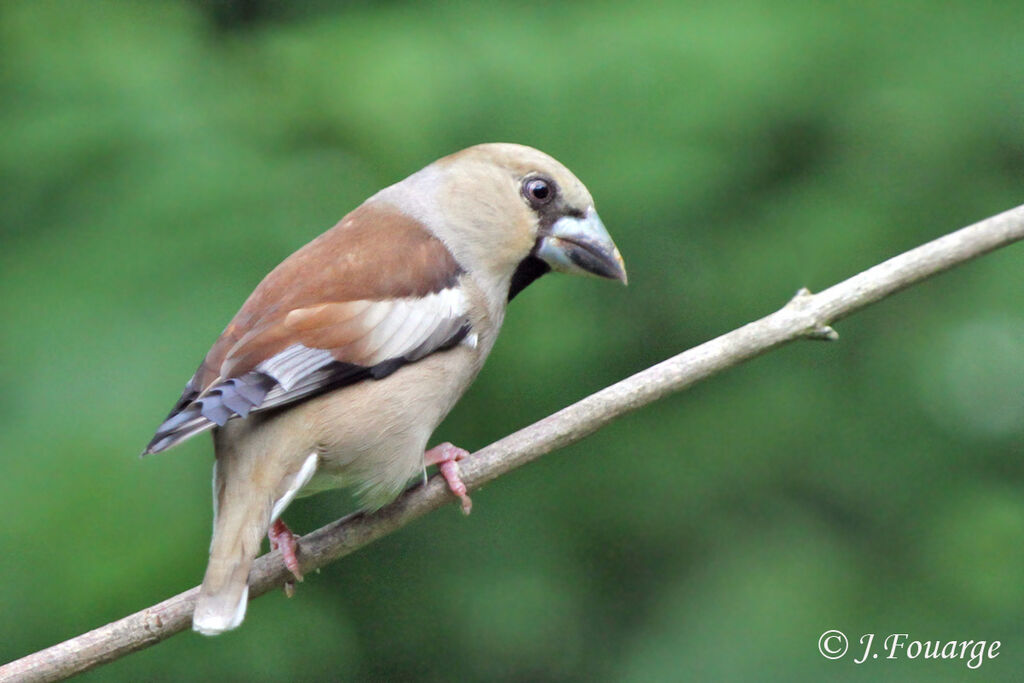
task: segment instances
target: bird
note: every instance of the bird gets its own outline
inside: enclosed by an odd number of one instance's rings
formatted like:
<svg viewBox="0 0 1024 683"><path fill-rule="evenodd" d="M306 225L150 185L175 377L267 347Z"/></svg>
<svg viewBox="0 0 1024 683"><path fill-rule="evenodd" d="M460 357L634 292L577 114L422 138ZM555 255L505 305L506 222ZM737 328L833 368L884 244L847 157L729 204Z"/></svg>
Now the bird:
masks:
<svg viewBox="0 0 1024 683"><path fill-rule="evenodd" d="M193 615L193 630L211 636L239 627L246 613L249 571L266 534L298 581L302 579L294 535L280 517L294 498L330 489L351 487L363 508L374 510L396 498L428 466L436 464L467 514L472 504L456 464L469 453L447 442L426 450L431 435L478 374L500 331L508 303L535 280L552 270L627 282L624 260L597 213L589 190L563 164L535 148L511 143L485 143L450 154L374 194L334 226L286 258L262 280L216 340L142 455L163 451L209 429L214 440L213 529L208 562Z"/></svg>

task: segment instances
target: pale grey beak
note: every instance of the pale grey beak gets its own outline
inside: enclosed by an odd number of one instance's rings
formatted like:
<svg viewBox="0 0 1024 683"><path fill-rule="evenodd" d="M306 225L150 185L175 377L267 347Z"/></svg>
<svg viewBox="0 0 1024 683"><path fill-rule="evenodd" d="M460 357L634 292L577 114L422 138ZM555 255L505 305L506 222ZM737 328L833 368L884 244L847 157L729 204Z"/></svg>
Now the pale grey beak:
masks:
<svg viewBox="0 0 1024 683"><path fill-rule="evenodd" d="M627 283L627 277L622 257L595 210L591 207L583 217L564 216L555 222L547 232L542 233L536 255L554 270L567 273L590 274Z"/></svg>

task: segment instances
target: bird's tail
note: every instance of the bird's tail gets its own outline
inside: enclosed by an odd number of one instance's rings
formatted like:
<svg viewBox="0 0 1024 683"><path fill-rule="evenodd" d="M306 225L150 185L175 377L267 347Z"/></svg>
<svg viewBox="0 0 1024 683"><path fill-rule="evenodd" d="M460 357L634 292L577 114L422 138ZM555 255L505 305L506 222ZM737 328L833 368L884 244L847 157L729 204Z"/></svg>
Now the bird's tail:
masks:
<svg viewBox="0 0 1024 683"><path fill-rule="evenodd" d="M271 498L224 489L215 475L216 509L209 561L193 616L193 629L205 635L214 635L236 628L244 620L248 598L248 574L270 523Z"/></svg>

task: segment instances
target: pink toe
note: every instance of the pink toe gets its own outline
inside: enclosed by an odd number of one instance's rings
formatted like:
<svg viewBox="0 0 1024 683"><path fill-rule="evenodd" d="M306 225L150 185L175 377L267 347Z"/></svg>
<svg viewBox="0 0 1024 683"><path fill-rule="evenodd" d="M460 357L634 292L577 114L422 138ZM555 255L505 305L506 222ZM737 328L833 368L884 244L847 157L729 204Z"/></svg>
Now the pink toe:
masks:
<svg viewBox="0 0 1024 683"><path fill-rule="evenodd" d="M436 464L453 494L460 498L463 512L468 515L471 511L472 502L467 493L467 488L461 478L457 462L467 457L469 452L445 441L424 453L424 461L427 466Z"/></svg>
<svg viewBox="0 0 1024 683"><path fill-rule="evenodd" d="M299 562L297 556L297 546L296 537L283 521L278 519L271 526L268 533L272 549L280 549L284 564L298 581L303 580Z"/></svg>

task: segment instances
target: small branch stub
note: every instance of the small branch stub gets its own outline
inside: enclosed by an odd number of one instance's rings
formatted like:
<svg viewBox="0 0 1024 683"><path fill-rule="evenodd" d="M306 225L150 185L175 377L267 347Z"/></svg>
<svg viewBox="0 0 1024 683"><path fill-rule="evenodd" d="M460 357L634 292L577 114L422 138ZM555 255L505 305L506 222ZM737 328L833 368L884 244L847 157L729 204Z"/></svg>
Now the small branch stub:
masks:
<svg viewBox="0 0 1024 683"><path fill-rule="evenodd" d="M805 335L806 338L810 340L827 341L836 341L840 338L838 333L829 325L824 325L815 328Z"/></svg>
<svg viewBox="0 0 1024 683"><path fill-rule="evenodd" d="M814 294L806 287L801 287L787 304L787 308L792 308L802 313L813 313L813 302ZM808 340L825 341L835 341L839 339L839 334L828 324L813 324L803 336Z"/></svg>

